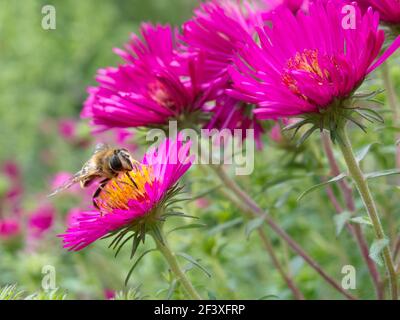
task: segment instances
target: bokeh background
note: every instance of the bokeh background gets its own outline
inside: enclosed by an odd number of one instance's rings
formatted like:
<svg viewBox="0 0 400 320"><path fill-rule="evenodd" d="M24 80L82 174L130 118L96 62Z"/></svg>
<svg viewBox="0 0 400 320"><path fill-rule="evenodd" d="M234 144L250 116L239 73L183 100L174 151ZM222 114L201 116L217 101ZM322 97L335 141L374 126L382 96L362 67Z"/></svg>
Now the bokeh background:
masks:
<svg viewBox="0 0 400 320"><path fill-rule="evenodd" d="M94 76L98 68L117 64L121 61L112 51L112 47L121 47L131 32L136 32L142 21L179 24L189 18L197 2L193 0L43 1L28 0L24 1L0 0L0 166L0 218L12 223L2 225L0 240L0 286L15 284L27 294L42 293L43 266L50 265L55 267L58 292L70 299L105 299L118 292L119 298L183 298L181 290L171 290L171 281L165 264L158 253L144 257L125 288L124 280L132 264L127 247L116 259L107 247L109 240L103 240L78 253L66 252L56 235L62 233L73 210L84 207L88 200L77 190L49 199L45 196L51 192L58 172L76 172L90 155L96 142L120 137L140 157L143 152L137 133L119 132L93 137L87 124L78 118L86 94L86 87L95 84ZM264 150L257 153L254 175L241 177L241 183L280 223L336 280L342 280L341 267L347 264L357 266L357 294L372 298L374 292L356 245L346 231L336 236L335 212L323 189L300 202L296 199L305 188L321 181L321 177L329 175L318 136L313 136L308 143L306 153L278 137L275 141L266 134ZM210 274L211 279L202 271L190 265L189 277L206 297L223 299L291 299L290 292L267 256L255 234L246 235L248 224L237 209L216 192L206 192L218 184L195 167L186 177L187 191L196 199L185 204L185 211L200 218L206 227L196 230L182 230L171 234L171 245L177 251L186 252L200 261ZM392 114L386 105L384 95L380 95L381 108L387 121L385 128L377 126L370 129L368 137L359 131L355 137L358 149L373 141L379 142L364 162L365 169L387 169L395 167L395 141L398 130L392 123ZM308 298L341 298L324 281L285 245L266 229L282 263ZM373 181L372 188L382 206L386 227L395 238L399 230L399 208L397 199L400 194L395 178ZM42 7L48 3L56 7L56 30L42 30ZM399 54L390 60L390 71L395 81L396 91L400 91ZM371 88L382 87L379 72L366 84ZM180 225L182 221L170 221L170 228ZM129 288L136 289L136 294L127 295ZM152 246L150 240L140 251ZM367 237L371 239L370 231L366 229Z"/></svg>

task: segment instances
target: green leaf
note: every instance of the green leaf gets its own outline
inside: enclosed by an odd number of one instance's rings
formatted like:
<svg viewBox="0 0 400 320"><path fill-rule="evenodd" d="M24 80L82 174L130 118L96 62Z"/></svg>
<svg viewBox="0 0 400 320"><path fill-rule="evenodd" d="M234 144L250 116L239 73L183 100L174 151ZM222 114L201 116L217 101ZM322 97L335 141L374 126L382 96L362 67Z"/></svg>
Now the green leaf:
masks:
<svg viewBox="0 0 400 320"><path fill-rule="evenodd" d="M125 283L125 286L127 286L129 280L132 273L138 264L144 256L153 251L155 251L158 249L151 249L147 250L140 255L131 268L128 273L124 283Z"/></svg>
<svg viewBox="0 0 400 320"><path fill-rule="evenodd" d="M213 235L226 230L235 226L242 223L243 222L243 218L238 218L231 220L222 224L219 224L215 227L211 229L206 233L209 235Z"/></svg>
<svg viewBox="0 0 400 320"><path fill-rule="evenodd" d="M355 217L350 219L350 221L355 223L362 224L371 225L372 227L372 223L369 217L367 216L358 216L360 217Z"/></svg>
<svg viewBox="0 0 400 320"><path fill-rule="evenodd" d="M348 211L345 211L341 213L334 216L334 221L336 228L336 236L339 236L344 227L351 217L352 215L352 213Z"/></svg>
<svg viewBox="0 0 400 320"><path fill-rule="evenodd" d="M0 290L0 300L16 300L20 299L23 293L23 291L18 290L16 285L8 285L10 286L1 287Z"/></svg>
<svg viewBox="0 0 400 320"><path fill-rule="evenodd" d="M388 246L389 242L389 241L386 237L385 239L375 240L371 246L369 254L369 257L379 265L382 266L383 264L381 256L382 251Z"/></svg>
<svg viewBox="0 0 400 320"><path fill-rule="evenodd" d="M369 144L358 151L356 153L356 161L359 163L364 159L370 150L373 145L378 144L376 142Z"/></svg>
<svg viewBox="0 0 400 320"><path fill-rule="evenodd" d="M194 258L187 254L182 252L179 252L175 254L179 256L180 256L192 263L192 264L196 266L200 269L210 278L211 278L211 275L206 268L201 265L198 261L199 260L194 259Z"/></svg>
<svg viewBox="0 0 400 320"><path fill-rule="evenodd" d="M178 283L177 279L173 279L173 280L170 285L168 291L167 295L166 300L171 300L172 298L172 296L175 290Z"/></svg>
<svg viewBox="0 0 400 320"><path fill-rule="evenodd" d="M345 178L347 175L346 173L342 173L337 176L329 180L319 184L313 186L305 191L298 197L297 201L300 201L303 197L312 192L326 185L337 182Z"/></svg>
<svg viewBox="0 0 400 320"><path fill-rule="evenodd" d="M315 125L314 126L307 130L301 137L298 141L297 140L296 146L299 147L309 138L314 131L318 129L318 127L319 126Z"/></svg>
<svg viewBox="0 0 400 320"><path fill-rule="evenodd" d="M213 293L210 291L207 292L207 293L209 300L217 300L217 298L214 293Z"/></svg>
<svg viewBox="0 0 400 320"><path fill-rule="evenodd" d="M367 179L371 179L388 176L400 174L400 169L390 169L388 170L378 171L365 174L365 178Z"/></svg>
<svg viewBox="0 0 400 320"><path fill-rule="evenodd" d="M253 231L261 227L265 221L263 217L258 217L249 221L246 225L245 230L246 237L248 240L250 236Z"/></svg>
<svg viewBox="0 0 400 320"><path fill-rule="evenodd" d="M178 230L189 229L199 228L203 228L207 226L206 224L192 223L194 224L188 224L184 225L174 228L167 232L167 234L169 234Z"/></svg>
<svg viewBox="0 0 400 320"><path fill-rule="evenodd" d="M268 294L270 295L266 295L259 298L256 300L266 300L275 299L279 299L279 297L273 294Z"/></svg>

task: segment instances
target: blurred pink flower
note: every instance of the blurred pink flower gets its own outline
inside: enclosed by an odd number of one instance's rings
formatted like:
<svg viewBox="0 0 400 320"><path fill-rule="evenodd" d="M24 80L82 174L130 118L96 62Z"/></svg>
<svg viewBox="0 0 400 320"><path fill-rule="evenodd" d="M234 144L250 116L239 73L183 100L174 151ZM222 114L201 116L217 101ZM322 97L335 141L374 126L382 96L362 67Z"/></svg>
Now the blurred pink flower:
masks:
<svg viewBox="0 0 400 320"><path fill-rule="evenodd" d="M71 119L63 119L59 121L59 132L63 138L64 137L67 140L72 140L76 135L76 121Z"/></svg>
<svg viewBox="0 0 400 320"><path fill-rule="evenodd" d="M282 129L280 124L278 123L276 123L269 132L268 136L269 134L270 139L279 144L280 143L282 142L283 138L282 133Z"/></svg>
<svg viewBox="0 0 400 320"><path fill-rule="evenodd" d="M21 178L21 174L20 169L17 163L13 161L7 161L3 163L3 168L2 170L5 175L11 179L15 180L19 180Z"/></svg>
<svg viewBox="0 0 400 320"><path fill-rule="evenodd" d="M14 213L18 213L20 206L20 200L23 193L23 189L21 172L20 168L16 162L12 161L6 161L2 166L2 172L6 178L8 182L5 191L4 196L0 200L0 206L6 206L9 208L8 210Z"/></svg>
<svg viewBox="0 0 400 320"><path fill-rule="evenodd" d="M202 209L206 208L210 206L210 203L208 199L204 197L202 197L198 199L195 202L196 206L201 209Z"/></svg>
<svg viewBox="0 0 400 320"><path fill-rule="evenodd" d="M18 219L14 218L2 218L4 219L0 219L0 238L3 239L8 239L15 236L20 233L20 223Z"/></svg>
<svg viewBox="0 0 400 320"><path fill-rule="evenodd" d="M55 190L68 180L73 176L71 173L67 172L59 172L52 178L51 185L51 190ZM81 194L82 192L80 187L79 184L76 184L65 190L63 190L63 193L77 194Z"/></svg>
<svg viewBox="0 0 400 320"><path fill-rule="evenodd" d="M39 238L45 234L53 225L55 214L55 210L53 206L47 204L40 207L28 217L28 230L29 236L32 236L34 238Z"/></svg>
<svg viewBox="0 0 400 320"><path fill-rule="evenodd" d="M115 290L109 289L104 289L104 296L106 300L110 300L114 299L116 294Z"/></svg>
<svg viewBox="0 0 400 320"><path fill-rule="evenodd" d="M379 12L380 19L385 22L391 24L400 25L400 0L357 0L356 2L363 8L366 10L369 6L370 7Z"/></svg>

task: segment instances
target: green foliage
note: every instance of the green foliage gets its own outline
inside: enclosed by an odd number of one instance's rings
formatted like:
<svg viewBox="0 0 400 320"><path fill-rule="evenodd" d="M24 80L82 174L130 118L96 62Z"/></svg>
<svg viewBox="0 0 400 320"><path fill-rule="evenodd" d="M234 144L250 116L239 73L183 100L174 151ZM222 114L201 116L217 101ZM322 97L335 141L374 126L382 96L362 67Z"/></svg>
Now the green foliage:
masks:
<svg viewBox="0 0 400 320"><path fill-rule="evenodd" d="M95 84L94 77L98 68L117 65L121 60L112 52L112 47L122 47L131 32L136 32L141 21L180 23L189 17L197 1L181 0L134 0L104 1L88 0L52 1L57 11L57 30L41 29L41 7L49 1L23 1L5 0L0 2L0 149L0 164L7 160L14 160L22 167L24 196L20 204L22 214L27 215L42 202L53 201L57 211L55 226L44 239L31 248L25 239L0 240L0 300L25 299L105 299L105 290L117 291L115 300L160 299L185 299L181 286L168 271L161 255L151 254L153 242L149 241L142 246L117 246L118 258L109 247L111 239L100 240L81 252L66 252L56 235L64 232L68 210L81 204L80 196L64 194L50 200L45 197L50 191L51 178L58 171L76 172L91 153L95 142L86 123L80 122L77 129L80 143L67 141L58 132L59 120L67 118L77 120L87 94L86 87ZM317 130L313 135L310 131L298 132L308 140L296 149L296 137L290 145L280 146L264 135L264 149L256 151L254 172L251 176L236 177L240 185L322 266L326 272L339 281L341 267L349 263L357 268L357 295L367 299L374 299L374 291L368 272L354 240L344 227L346 223L360 224L371 248L371 257L378 262L386 242L373 242L373 229L359 197L355 196L356 212L351 215L345 211L338 216L327 195L326 188L330 187L340 203L345 204L336 184L344 179L351 181L344 173L335 177L331 176ZM186 176L185 189L192 200L176 204L167 213L166 230L175 231L168 234L168 241L175 252L185 252L178 256L188 275L203 294L210 299L289 299L294 298L254 232L262 226L262 218L252 219L244 218L239 208L228 201L221 192L221 184L195 165ZM387 104L385 93L378 90L382 87L379 69L361 89L376 90L378 102L385 105L377 107L378 115L366 110L363 115L378 120L380 115L385 118L385 125L370 124L364 117L361 121L367 130L366 134L354 126L350 128L357 154L377 202L391 241L397 237L400 226L398 199L400 191L395 159L399 129ZM307 299L342 299L341 295L335 291L266 226L265 229L278 258ZM56 271L57 290L46 292L40 291L44 265L53 265ZM396 91L400 92L400 64L398 54L389 61ZM138 159L143 153L143 132L135 132ZM5 193L11 181L0 174L0 196ZM0 206L1 214L7 216L10 209ZM345 169L338 152L339 165L342 173ZM126 278L134 288L126 289ZM130 260L133 251L136 260Z"/></svg>
<svg viewBox="0 0 400 320"><path fill-rule="evenodd" d="M0 300L18 300L22 296L23 292L18 290L16 285L10 285L0 288Z"/></svg>

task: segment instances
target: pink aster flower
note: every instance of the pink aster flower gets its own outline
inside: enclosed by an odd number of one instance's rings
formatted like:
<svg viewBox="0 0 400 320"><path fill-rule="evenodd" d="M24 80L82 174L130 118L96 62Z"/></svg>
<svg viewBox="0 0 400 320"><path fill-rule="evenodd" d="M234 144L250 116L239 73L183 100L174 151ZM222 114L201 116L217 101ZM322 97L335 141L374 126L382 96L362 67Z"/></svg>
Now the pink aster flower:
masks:
<svg viewBox="0 0 400 320"><path fill-rule="evenodd" d="M222 1L214 0L202 4L194 12L194 17L183 25L183 32L182 39L188 46L188 50L193 51L202 51L206 54L207 60L207 67L210 71L210 76L215 78L226 75L227 68L231 63L237 51L238 47L242 46L255 32L255 27L262 24L261 15L261 11L257 10L254 5L246 1L242 3L238 1Z"/></svg>
<svg viewBox="0 0 400 320"><path fill-rule="evenodd" d="M208 81L214 81L214 86L220 86L214 105L209 110L212 115L211 120L204 126L209 129L226 129L230 130L239 129L253 129L258 147L262 147L260 138L263 130L249 111L252 107L240 101L226 96L225 89L229 88L231 81L227 69L231 65L239 47L245 43L246 39L250 40L255 32L255 27L261 23L261 11L254 4L247 1L242 2L236 1L220 1L214 0L200 5L194 12L194 17L183 25L182 41L187 45L187 49L191 52L201 52L204 57L207 71ZM247 138L244 133L243 138Z"/></svg>
<svg viewBox="0 0 400 320"><path fill-rule="evenodd" d="M158 148L149 150L145 155L141 163L137 165L135 169L127 174L122 174L117 178L109 182L104 188L97 200L98 210L85 211L80 213L62 236L64 247L75 251L80 250L107 234L120 231L125 232L131 231L142 237L147 230L152 224L162 219L160 215L169 198L176 190L175 185L183 174L190 168L193 158L189 156L190 143L184 144L178 138L165 140Z"/></svg>
<svg viewBox="0 0 400 320"><path fill-rule="evenodd" d="M59 133L67 140L72 140L75 138L76 134L76 124L74 120L70 119L62 119L59 123Z"/></svg>
<svg viewBox="0 0 400 320"><path fill-rule="evenodd" d="M111 289L104 289L103 292L104 294L104 298L107 300L112 300L114 299L116 295L116 291Z"/></svg>
<svg viewBox="0 0 400 320"><path fill-rule="evenodd" d="M384 32L379 29L379 15L370 9L364 15L356 5L356 25L354 29L346 29L342 27L342 2L330 1L326 3L312 3L308 15L301 12L296 16L285 8L272 16L272 27L266 26L258 30L260 43L248 40L235 61L236 67L231 69L231 75L234 82L231 94L235 98L258 104L258 108L253 111L261 119L271 119L311 114L322 114L331 107L351 97L354 91L361 85L365 78L392 54L400 46L400 37L396 39L390 48L378 59L384 40Z"/></svg>
<svg viewBox="0 0 400 320"><path fill-rule="evenodd" d="M168 120L187 118L194 113L201 111L207 101L213 98L214 87L204 84L205 73L201 55L190 54L179 52L176 42L175 33L170 26L144 24L141 28L142 40L134 34L131 41L125 46L125 50L118 49L114 50L127 62L115 68L111 67L99 70L96 79L99 85L88 89L89 96L84 105L82 117L91 119L92 124L101 129L157 126L168 124Z"/></svg>
<svg viewBox="0 0 400 320"><path fill-rule="evenodd" d="M279 144L280 143L283 141L282 128L280 124L278 123L276 123L272 128L268 134L271 140Z"/></svg>
<svg viewBox="0 0 400 320"><path fill-rule="evenodd" d="M306 9L308 6L308 0L265 0L262 2L264 2L268 10L269 11L277 9L280 9L281 7L285 7L292 11L293 13L297 13L300 9Z"/></svg>
<svg viewBox="0 0 400 320"><path fill-rule="evenodd" d="M380 19L384 22L397 25L400 24L400 0L358 0L356 1L362 8L366 9L370 7L379 12L380 16Z"/></svg>
<svg viewBox="0 0 400 320"><path fill-rule="evenodd" d="M53 225L55 214L55 210L53 206L47 205L43 205L30 215L28 219L28 230L29 236L35 238L39 238L43 236Z"/></svg>
<svg viewBox="0 0 400 320"><path fill-rule="evenodd" d="M20 224L18 219L14 218L2 218L4 219L0 219L0 239L8 239L13 237L19 234L20 230Z"/></svg>

